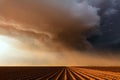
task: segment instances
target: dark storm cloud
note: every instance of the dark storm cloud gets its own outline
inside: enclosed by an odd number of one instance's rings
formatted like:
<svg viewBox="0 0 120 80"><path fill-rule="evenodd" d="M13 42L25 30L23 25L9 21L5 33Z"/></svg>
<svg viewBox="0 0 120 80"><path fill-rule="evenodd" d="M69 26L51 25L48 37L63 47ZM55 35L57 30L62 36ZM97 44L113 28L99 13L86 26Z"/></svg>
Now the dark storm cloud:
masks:
<svg viewBox="0 0 120 80"><path fill-rule="evenodd" d="M100 36L91 37L91 39L90 40L93 45L96 46L97 49L104 49L109 50L107 49L114 51L118 50L116 51L119 51L120 49L120 45L119 47L120 41L119 42L120 34L119 36L120 32L120 27L119 29L120 22L119 24L120 18L119 20L120 14L119 15L120 11L120 1L118 0L89 0L93 2L91 4L99 8L100 8L99 12L100 18L101 16L100 29L102 34L98 35ZM95 3L98 5L94 5Z"/></svg>

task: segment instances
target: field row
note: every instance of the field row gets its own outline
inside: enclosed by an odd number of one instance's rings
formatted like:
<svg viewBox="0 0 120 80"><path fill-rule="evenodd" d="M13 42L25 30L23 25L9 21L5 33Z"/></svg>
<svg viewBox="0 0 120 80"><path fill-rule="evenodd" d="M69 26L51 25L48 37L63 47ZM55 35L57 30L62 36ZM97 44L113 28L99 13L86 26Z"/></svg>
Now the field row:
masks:
<svg viewBox="0 0 120 80"><path fill-rule="evenodd" d="M71 67L42 67L44 68L40 67L36 67L38 68L11 68L13 69L9 68L5 68L1 69L0 67L0 80L120 80L120 72L103 71L102 70L92 69L87 68Z"/></svg>

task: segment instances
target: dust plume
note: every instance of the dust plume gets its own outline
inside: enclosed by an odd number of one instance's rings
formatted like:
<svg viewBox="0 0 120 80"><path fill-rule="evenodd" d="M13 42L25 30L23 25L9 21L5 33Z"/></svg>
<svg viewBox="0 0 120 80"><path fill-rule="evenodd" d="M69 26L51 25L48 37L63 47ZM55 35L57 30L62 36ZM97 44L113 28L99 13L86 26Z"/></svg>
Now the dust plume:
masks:
<svg viewBox="0 0 120 80"><path fill-rule="evenodd" d="M112 60L112 57L108 58L101 56L94 55L91 53L85 52L82 50L86 50L93 49L92 45L87 41L87 37L93 34L90 33L97 28L99 26L100 20L100 16L98 15L99 7L96 6L90 3L89 1L85 0L33 0L4 0L0 2L0 33L2 36L0 39L5 39L9 40L7 41L2 40L6 49L5 51L4 49L0 51L0 56L3 58L0 58L0 65L44 65L42 66L48 65L46 66L55 65L59 66L62 65L70 65L68 66L77 65L83 66L90 65L119 65L117 59ZM12 37L12 41L11 43L11 39ZM6 46L7 43L7 48Z"/></svg>
<svg viewBox="0 0 120 80"><path fill-rule="evenodd" d="M52 37L51 41L54 42L63 44L68 47L76 48L81 49L79 48L83 48L83 49L91 45L87 42L86 38L89 33L95 26L99 25L99 21L100 19L98 15L97 14L97 8L88 5L87 1L83 1L79 2L71 0L61 0L63 1L57 0L50 0L42 1L44 0L26 1L28 0L20 1L10 0L6 0L2 2L1 3L1 7L0 11L1 19L1 26L2 28L6 28L8 27L13 33L14 36L14 32L18 34L23 35L27 35L31 36L31 33L33 37L37 36L37 38L43 38L39 35L42 35L42 33L44 38L44 34L49 37L51 36ZM16 35L17 37L20 35ZM9 35L11 33L10 31ZM24 32L23 34L21 33ZM18 33L17 32L18 30Z"/></svg>

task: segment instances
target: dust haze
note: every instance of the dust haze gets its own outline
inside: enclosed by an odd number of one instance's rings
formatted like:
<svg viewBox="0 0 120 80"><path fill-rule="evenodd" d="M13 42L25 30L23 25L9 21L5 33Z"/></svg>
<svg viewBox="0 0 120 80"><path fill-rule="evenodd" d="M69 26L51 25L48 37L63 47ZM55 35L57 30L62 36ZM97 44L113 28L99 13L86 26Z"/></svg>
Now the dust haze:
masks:
<svg viewBox="0 0 120 80"><path fill-rule="evenodd" d="M64 0L29 0L1 0L0 5L0 35L1 33L0 39L9 45L4 52L4 50L0 50L0 56L1 56L0 60L1 66L9 65L18 65L23 66L28 65L32 66L36 65L47 66L53 65L51 66L62 66L66 65L73 66L115 66L120 65L119 62L119 58L114 55L111 52L109 55L105 56L104 54L95 52L93 46L87 41L87 37L94 34L98 34L93 31L98 29L100 22L100 17L98 13L100 9L100 4L104 2L104 0L100 1L100 0Z"/></svg>

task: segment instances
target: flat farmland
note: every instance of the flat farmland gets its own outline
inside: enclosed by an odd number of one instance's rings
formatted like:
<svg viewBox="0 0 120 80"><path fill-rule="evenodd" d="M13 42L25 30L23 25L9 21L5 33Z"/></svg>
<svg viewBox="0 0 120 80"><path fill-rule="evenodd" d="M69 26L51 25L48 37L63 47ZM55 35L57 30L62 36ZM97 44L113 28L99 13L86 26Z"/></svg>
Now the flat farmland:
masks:
<svg viewBox="0 0 120 80"><path fill-rule="evenodd" d="M0 80L120 80L120 67L0 67Z"/></svg>

